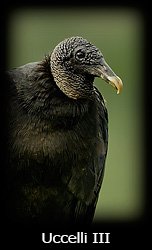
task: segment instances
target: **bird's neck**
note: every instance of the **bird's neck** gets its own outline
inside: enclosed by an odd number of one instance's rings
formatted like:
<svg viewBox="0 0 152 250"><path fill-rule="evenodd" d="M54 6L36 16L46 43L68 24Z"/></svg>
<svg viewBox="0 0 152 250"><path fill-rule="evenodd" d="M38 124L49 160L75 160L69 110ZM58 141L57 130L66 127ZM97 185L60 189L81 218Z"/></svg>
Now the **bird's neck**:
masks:
<svg viewBox="0 0 152 250"><path fill-rule="evenodd" d="M64 119L69 117L71 120L76 118L78 119L87 113L89 109L90 104L92 97L91 95L91 99L87 90L89 85L91 90L93 86L93 79L85 77L81 77L78 73L77 80L73 72L70 74L64 71L60 67L59 71L56 71L55 77L51 74L52 69L50 65L50 56L46 56L43 62L39 66L37 70L38 77L37 81L34 81L35 86L28 85L27 91L29 97L29 101L27 104L28 108L28 112L36 116L40 116L42 120L47 120L51 118L53 120L61 120L62 124ZM80 92L80 87L83 91L85 92ZM40 92L37 95L37 90ZM31 97L33 101L31 103ZM86 84L88 85L86 89ZM31 96L29 96L30 92Z"/></svg>
<svg viewBox="0 0 152 250"><path fill-rule="evenodd" d="M83 98L87 98L92 90L93 83L91 82L90 84L90 80L86 77L81 75L75 74L72 71L69 75L69 72L67 73L61 69L57 75L53 75L55 80L56 84L63 93L70 98L75 99ZM88 88L84 87L88 84ZM89 87L89 92L88 90Z"/></svg>
<svg viewBox="0 0 152 250"><path fill-rule="evenodd" d="M61 64L57 64L56 62L52 62L51 65L51 72L53 76L54 80L56 84L63 93L70 98L75 99L84 98L88 98L92 95L93 91L93 84L94 78L92 75L82 74L78 72L74 72L74 70L70 68L66 68Z"/></svg>

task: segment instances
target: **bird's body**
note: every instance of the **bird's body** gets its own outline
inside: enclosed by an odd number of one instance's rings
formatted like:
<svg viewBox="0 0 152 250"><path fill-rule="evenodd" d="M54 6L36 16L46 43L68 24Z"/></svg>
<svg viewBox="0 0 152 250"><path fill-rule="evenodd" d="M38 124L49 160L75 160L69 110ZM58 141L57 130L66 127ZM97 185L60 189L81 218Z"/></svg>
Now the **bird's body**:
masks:
<svg viewBox="0 0 152 250"><path fill-rule="evenodd" d="M108 141L108 124L107 111L102 97L98 90L93 86L93 82L95 73L91 74L86 73L82 75L82 68L78 68L78 62L75 62L71 55L66 55L63 59L59 58L66 46L70 47L71 42L72 37L66 41L65 45L61 43L56 49L41 62L31 63L7 72L7 82L9 82L8 128L8 167L6 168L7 184L6 192L8 212L12 221L43 223L65 224L81 223L88 224L92 221L103 177ZM78 41L82 42L87 49L91 44L77 37L73 38L74 42ZM97 60L102 55L97 50L98 54ZM61 52L57 55L60 47ZM73 50L77 50L77 45ZM83 62L83 71L85 65ZM71 47L68 51L72 51ZM72 63L77 66L72 66Z"/></svg>

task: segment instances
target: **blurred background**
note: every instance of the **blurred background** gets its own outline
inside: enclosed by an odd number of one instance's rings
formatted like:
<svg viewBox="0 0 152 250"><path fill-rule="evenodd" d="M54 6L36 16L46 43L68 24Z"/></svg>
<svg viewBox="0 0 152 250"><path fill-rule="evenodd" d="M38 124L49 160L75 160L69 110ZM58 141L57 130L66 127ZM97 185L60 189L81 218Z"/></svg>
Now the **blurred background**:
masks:
<svg viewBox="0 0 152 250"><path fill-rule="evenodd" d="M7 50L8 54L7 67L8 70L25 64L29 62L39 61L55 47L58 43L66 38L73 36L81 36L92 42L95 46L101 50L108 64L122 80L124 84L122 91L118 96L116 90L111 87L101 79L95 79L95 84L105 98L109 116L109 146L104 179L97 206L94 221L126 221L135 220L142 216L145 203L144 196L145 192L144 133L144 100L143 96L144 90L143 63L143 46L144 32L143 17L139 11L131 8L103 8L94 7L88 8L73 7L62 8L58 7L40 8L18 8L11 11L8 19L7 28Z"/></svg>

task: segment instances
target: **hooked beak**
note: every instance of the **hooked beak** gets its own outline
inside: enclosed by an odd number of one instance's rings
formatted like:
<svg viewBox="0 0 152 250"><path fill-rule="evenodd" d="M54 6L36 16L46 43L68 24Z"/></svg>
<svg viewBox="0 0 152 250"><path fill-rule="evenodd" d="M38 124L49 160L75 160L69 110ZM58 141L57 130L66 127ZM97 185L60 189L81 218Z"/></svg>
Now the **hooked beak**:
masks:
<svg viewBox="0 0 152 250"><path fill-rule="evenodd" d="M119 94L120 93L123 86L122 80L117 76L116 75L114 76L108 76L107 79L110 85L116 89L117 89L117 94Z"/></svg>
<svg viewBox="0 0 152 250"><path fill-rule="evenodd" d="M90 73L96 76L100 77L107 82L113 87L116 89L117 89L117 94L119 94L120 93L123 86L122 80L116 75L105 61L103 58L102 59L101 63L97 65L94 67L92 72Z"/></svg>

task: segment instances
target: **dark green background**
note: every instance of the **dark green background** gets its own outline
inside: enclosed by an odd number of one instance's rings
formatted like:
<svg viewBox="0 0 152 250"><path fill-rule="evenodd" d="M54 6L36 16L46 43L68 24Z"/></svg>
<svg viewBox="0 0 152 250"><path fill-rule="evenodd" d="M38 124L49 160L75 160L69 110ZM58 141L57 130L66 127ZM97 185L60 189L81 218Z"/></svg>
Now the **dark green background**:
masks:
<svg viewBox="0 0 152 250"><path fill-rule="evenodd" d="M145 176L144 167L144 150L143 146L144 138L144 125L143 94L145 90L144 86L143 67L143 37L144 32L143 21L141 13L132 8L81 8L77 7L69 8L31 8L15 8L9 15L7 32L8 60L7 69L11 69L25 64L29 62L42 60L45 54L48 54L60 41L71 36L82 36L98 47L102 52L108 64L123 81L124 87L119 95L116 94L116 90L111 87L101 79L95 79L95 84L101 92L107 102L107 106L109 114L109 148L107 157L105 175L94 219L96 221L110 220L125 221L137 219L142 215L145 202L144 199Z"/></svg>

